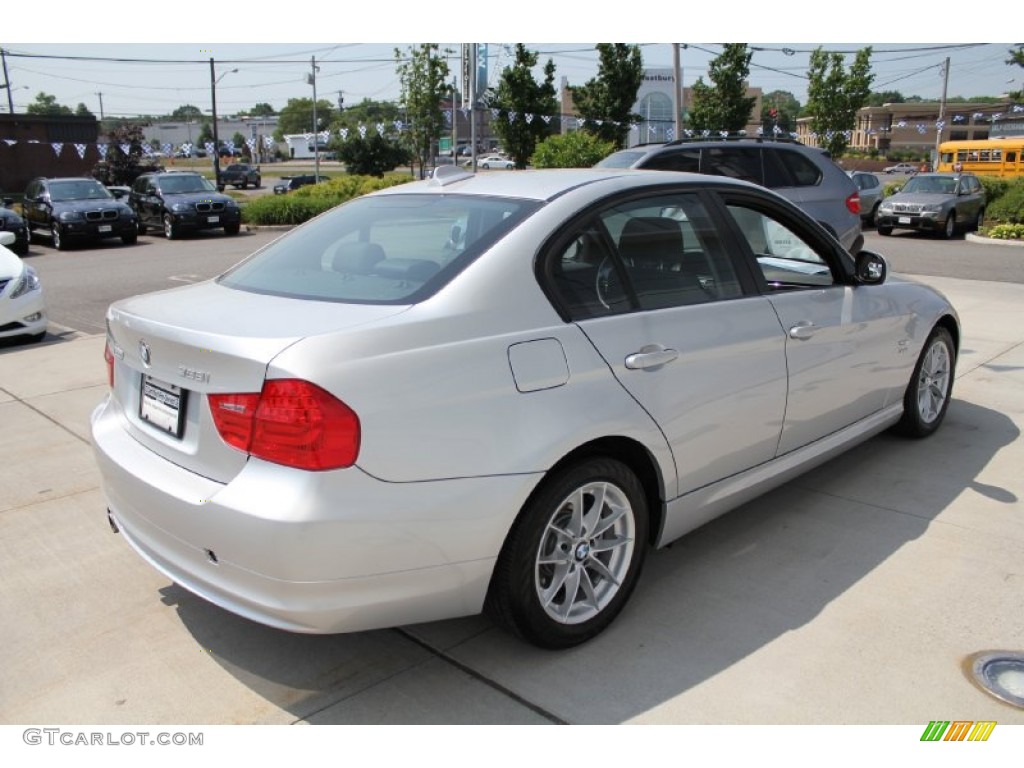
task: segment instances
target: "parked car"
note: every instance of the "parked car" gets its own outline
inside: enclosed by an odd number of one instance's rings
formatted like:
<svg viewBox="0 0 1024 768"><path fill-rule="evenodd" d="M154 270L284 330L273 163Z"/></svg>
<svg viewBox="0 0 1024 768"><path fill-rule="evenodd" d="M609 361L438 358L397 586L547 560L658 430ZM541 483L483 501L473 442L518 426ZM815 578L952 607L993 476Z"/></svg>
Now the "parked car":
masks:
<svg viewBox="0 0 1024 768"><path fill-rule="evenodd" d="M14 240L7 247L16 254L22 256L27 255L29 248L29 238L28 227L24 219L12 209L13 201L9 198L5 198L0 209L0 232L11 232L14 236Z"/></svg>
<svg viewBox="0 0 1024 768"><path fill-rule="evenodd" d="M317 176L314 174L306 174L288 177L282 177L280 183L274 185L273 190L275 194L284 194L290 191L309 185L326 182L330 179L325 176Z"/></svg>
<svg viewBox="0 0 1024 768"><path fill-rule="evenodd" d="M907 181L900 191L883 200L878 211L875 223L879 234L889 236L894 229L912 229L931 233L947 239L952 237L957 230L976 230L983 225L986 199L984 189L977 177L970 173L919 173Z"/></svg>
<svg viewBox="0 0 1024 768"><path fill-rule="evenodd" d="M119 236L124 244L136 243L138 233L136 216L129 205L116 199L97 179L82 177L77 178L36 178L29 182L24 195L22 206L30 236L41 233L51 238L55 249L63 250L75 243Z"/></svg>
<svg viewBox="0 0 1024 768"><path fill-rule="evenodd" d="M259 167L243 163L232 163L221 170L218 179L218 187L222 189L227 185L231 185L237 188L244 189L251 185L258 189L261 185L261 175Z"/></svg>
<svg viewBox="0 0 1024 768"><path fill-rule="evenodd" d="M15 234L8 230L0 231L0 338L23 337L30 341L40 341L45 337L48 320L43 292L36 270L24 262L11 248L16 242Z"/></svg>
<svg viewBox="0 0 1024 768"><path fill-rule="evenodd" d="M138 216L138 230L141 235L148 228L161 229L168 239L176 239L186 232L222 228L229 235L238 235L241 223L241 209L232 198L217 191L213 184L200 174L192 172L163 172L143 174L136 179L131 188L129 203Z"/></svg>
<svg viewBox="0 0 1024 768"><path fill-rule="evenodd" d="M855 184L824 150L805 146L792 140L743 138L724 139L683 139L665 144L642 145L612 153L596 165L605 168L638 168L706 173L751 181L771 189L795 203L824 226L853 254L863 246L859 193Z"/></svg>
<svg viewBox="0 0 1024 768"><path fill-rule="evenodd" d="M514 161L500 155L488 155L478 160L478 164L481 168L486 169L496 168L497 169L514 169L515 165Z"/></svg>
<svg viewBox="0 0 1024 768"><path fill-rule="evenodd" d="M706 175L580 168L477 175L447 165L432 177L356 198L293 230L213 280L115 302L107 312L109 394L91 415L91 432L113 529L172 581L237 614L290 631L334 634L487 612L522 638L549 649L576 645L603 631L634 590L648 547L662 545L889 427L920 438L938 429L950 400L960 333L956 312L939 292L908 280L888 279L885 259L867 250L852 256L815 220L762 186Z"/></svg>
<svg viewBox="0 0 1024 768"><path fill-rule="evenodd" d="M897 173L904 174L913 174L918 172L918 165L911 163L902 162L895 165L884 168L884 172L887 174L893 174Z"/></svg>
<svg viewBox="0 0 1024 768"><path fill-rule="evenodd" d="M875 174L862 171L852 171L848 174L858 187L860 198L860 210L862 221L868 224L873 224L879 206L883 196L883 188L879 179Z"/></svg>

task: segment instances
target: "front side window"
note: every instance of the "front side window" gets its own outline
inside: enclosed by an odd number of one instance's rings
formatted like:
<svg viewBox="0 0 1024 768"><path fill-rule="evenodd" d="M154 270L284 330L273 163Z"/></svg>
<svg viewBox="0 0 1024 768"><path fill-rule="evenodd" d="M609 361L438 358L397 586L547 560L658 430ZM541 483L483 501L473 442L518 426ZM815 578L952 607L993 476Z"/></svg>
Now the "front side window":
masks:
<svg viewBox="0 0 1024 768"><path fill-rule="evenodd" d="M461 195L393 194L358 198L298 228L218 278L220 284L241 290L306 299L355 303L390 304L416 303L432 295L487 249L540 206L538 202L518 199Z"/></svg>
<svg viewBox="0 0 1024 768"><path fill-rule="evenodd" d="M815 250L814 246L800 237L794 229L772 214L742 204L730 203L727 208L737 227L750 248L768 288L772 290L782 290L795 288L829 286L836 282L826 259Z"/></svg>
<svg viewBox="0 0 1024 768"><path fill-rule="evenodd" d="M709 214L696 194L666 194L611 206L595 214L569 233L546 259L546 274L555 295L574 321L638 310L643 311L686 306L739 297L742 293L738 279Z"/></svg>

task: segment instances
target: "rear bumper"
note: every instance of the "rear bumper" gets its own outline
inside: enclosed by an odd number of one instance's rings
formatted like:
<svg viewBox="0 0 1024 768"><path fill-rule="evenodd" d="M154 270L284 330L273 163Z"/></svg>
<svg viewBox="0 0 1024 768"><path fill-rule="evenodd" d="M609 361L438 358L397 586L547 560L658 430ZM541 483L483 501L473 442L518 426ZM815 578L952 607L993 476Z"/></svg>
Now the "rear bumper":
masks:
<svg viewBox="0 0 1024 768"><path fill-rule="evenodd" d="M252 459L229 484L214 482L171 463L139 444L122 427L120 410L108 398L92 414L92 437L112 520L135 550L148 562L178 584L228 610L258 622L290 631L317 633L358 631L473 614L481 611L493 567L509 526L538 478L534 476L489 477L419 483L384 483L356 469L311 474Z"/></svg>

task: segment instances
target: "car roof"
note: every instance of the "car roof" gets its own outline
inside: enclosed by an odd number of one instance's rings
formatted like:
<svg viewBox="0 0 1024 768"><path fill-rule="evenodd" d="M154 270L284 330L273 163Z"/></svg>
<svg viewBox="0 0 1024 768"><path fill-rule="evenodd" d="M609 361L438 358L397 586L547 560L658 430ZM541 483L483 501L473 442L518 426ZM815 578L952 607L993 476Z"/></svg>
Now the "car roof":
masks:
<svg viewBox="0 0 1024 768"><path fill-rule="evenodd" d="M451 166L441 166L433 179L399 185L378 191L374 195L407 194L440 194L451 193L511 197L541 201L550 200L574 189L589 185L605 184L613 187L609 192L628 187L661 186L674 183L687 183L695 186L728 185L767 191L762 187L751 183L725 177L670 171L635 169L591 168L523 170L507 174L474 174L468 170Z"/></svg>

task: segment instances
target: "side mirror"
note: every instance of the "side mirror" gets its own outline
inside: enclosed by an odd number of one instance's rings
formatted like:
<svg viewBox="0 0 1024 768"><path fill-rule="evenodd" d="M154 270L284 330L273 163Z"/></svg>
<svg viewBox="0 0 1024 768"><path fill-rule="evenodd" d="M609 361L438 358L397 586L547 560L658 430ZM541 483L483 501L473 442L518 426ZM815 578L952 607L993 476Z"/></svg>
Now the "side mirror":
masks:
<svg viewBox="0 0 1024 768"><path fill-rule="evenodd" d="M884 258L879 254L871 251L861 250L855 255L855 274L859 282L866 285L880 285L885 281L887 274L887 264Z"/></svg>

